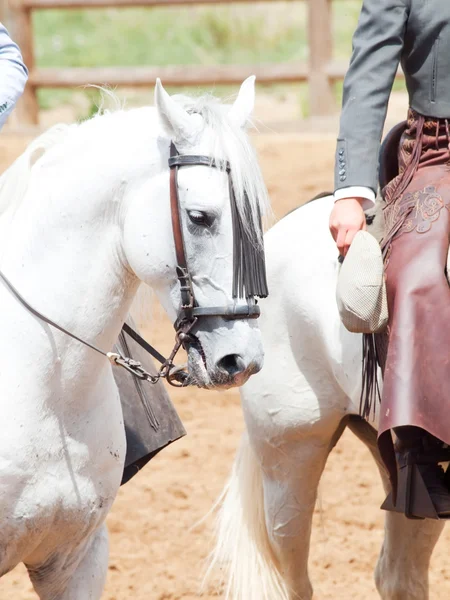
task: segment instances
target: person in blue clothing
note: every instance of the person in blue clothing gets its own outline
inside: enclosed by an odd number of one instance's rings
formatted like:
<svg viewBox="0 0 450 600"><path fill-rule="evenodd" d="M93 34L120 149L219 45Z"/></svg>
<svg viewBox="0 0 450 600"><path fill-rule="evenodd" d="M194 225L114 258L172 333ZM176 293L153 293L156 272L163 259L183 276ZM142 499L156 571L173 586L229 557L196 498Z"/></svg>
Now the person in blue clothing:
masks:
<svg viewBox="0 0 450 600"><path fill-rule="evenodd" d="M0 129L2 128L10 115L23 92L28 78L28 71L23 61L19 47L13 41L4 25L0 22Z"/></svg>

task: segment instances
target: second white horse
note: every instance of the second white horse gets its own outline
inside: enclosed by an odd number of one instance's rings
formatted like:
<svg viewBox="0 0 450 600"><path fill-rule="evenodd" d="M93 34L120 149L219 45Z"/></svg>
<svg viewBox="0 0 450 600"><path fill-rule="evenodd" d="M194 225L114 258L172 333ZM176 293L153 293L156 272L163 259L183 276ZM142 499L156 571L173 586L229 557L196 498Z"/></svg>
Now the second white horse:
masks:
<svg viewBox="0 0 450 600"><path fill-rule="evenodd" d="M379 466L387 490L387 477L381 465L376 446L376 422L369 424L351 420L350 415L358 415L361 383L362 336L350 333L341 325L335 298L338 269L338 253L328 228L333 199L328 197L310 203L285 217L266 234L266 244L270 297L261 303L262 314L261 323L265 352L265 367L242 389L242 403L247 431L242 440L230 479L224 492L218 520L217 545L211 562L221 566L226 586L225 596L231 600L310 600L314 592L307 572L311 527L319 482L329 454L347 424L367 444ZM412 521L399 514L386 513L385 539L375 573L377 588L382 600L426 600L428 596L428 571L431 554L444 525L437 521Z"/></svg>

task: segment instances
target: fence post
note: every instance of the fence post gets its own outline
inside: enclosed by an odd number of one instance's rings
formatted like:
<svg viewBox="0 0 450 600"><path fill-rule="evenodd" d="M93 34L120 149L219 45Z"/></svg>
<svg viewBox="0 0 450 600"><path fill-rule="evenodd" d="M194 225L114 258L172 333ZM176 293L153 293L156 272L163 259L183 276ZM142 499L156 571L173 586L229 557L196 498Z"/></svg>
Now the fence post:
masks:
<svg viewBox="0 0 450 600"><path fill-rule="evenodd" d="M309 90L310 112L311 116L325 116L335 112L335 101L333 85L328 75L327 70L332 58L333 49L332 22L332 0L308 0L308 26L309 48Z"/></svg>
<svg viewBox="0 0 450 600"><path fill-rule="evenodd" d="M21 50L24 62L31 74L34 68L34 51L33 40L32 19L31 10L23 5L20 0L15 0L10 3L11 9L11 20L13 27L13 32L14 38ZM28 82L25 91L16 108L16 113L18 120L21 125L36 125L39 121L39 111L36 88L29 80Z"/></svg>

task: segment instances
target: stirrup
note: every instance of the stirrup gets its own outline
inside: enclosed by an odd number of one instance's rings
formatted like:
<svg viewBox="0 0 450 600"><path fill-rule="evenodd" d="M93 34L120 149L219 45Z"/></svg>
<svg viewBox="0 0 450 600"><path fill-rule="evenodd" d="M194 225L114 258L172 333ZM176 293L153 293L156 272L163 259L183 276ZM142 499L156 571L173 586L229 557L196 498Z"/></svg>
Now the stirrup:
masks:
<svg viewBox="0 0 450 600"><path fill-rule="evenodd" d="M419 465L434 464L450 461L450 454L448 450L442 451L438 454L434 453L419 456L414 452L408 452L405 454L406 460L406 464L398 468L397 494L395 500L392 492L388 495L381 507L382 510L403 513L408 519L422 519L449 520L450 516L446 517L439 517L437 513L419 468ZM450 473L448 468L445 474L446 481L449 482Z"/></svg>

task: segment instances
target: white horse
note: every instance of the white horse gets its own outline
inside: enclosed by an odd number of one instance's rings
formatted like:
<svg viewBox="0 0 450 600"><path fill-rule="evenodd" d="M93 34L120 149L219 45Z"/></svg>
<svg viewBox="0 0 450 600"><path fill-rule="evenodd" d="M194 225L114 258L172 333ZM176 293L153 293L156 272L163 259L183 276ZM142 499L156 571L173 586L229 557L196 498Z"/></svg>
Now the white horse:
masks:
<svg viewBox="0 0 450 600"><path fill-rule="evenodd" d="M358 414L361 385L362 336L350 333L341 325L335 298L338 269L338 252L327 226L334 199L327 197L307 204L278 222L265 236L270 297L261 302L261 327L265 352L265 368L244 386L241 395L246 427L230 478L223 493L217 526L217 541L210 568L219 564L223 570L227 600L311 600L313 593L308 574L308 559L312 519L319 482L329 454L347 424L367 444L378 465L387 492L389 483L376 446L376 421L369 424L350 416ZM428 572L430 557L443 527L440 521L412 521L397 513L385 513L385 538L375 573L377 589L383 600L426 600L428 596Z"/></svg>
<svg viewBox="0 0 450 600"><path fill-rule="evenodd" d="M181 154L211 155L219 166L229 160L237 205L250 229L264 210L267 197L259 168L244 128L254 104L254 78L247 79L231 108L210 97L172 99L158 81L155 90L156 107L113 112L78 125L57 127L33 143L0 180L0 270L30 305L52 320L105 351L112 350L141 281L155 289L170 318L174 320L181 305L169 200L169 148L172 140ZM109 360L33 316L2 281L0 285L0 401L1 411L0 464L0 576L24 562L36 591L42 600L99 600L107 573L108 545L105 518L116 496L122 476L125 453L125 438L120 401ZM178 181L181 221L187 260L199 307L242 304L232 298L233 233L227 172L222 168L194 166L181 169ZM230 387L245 380L262 366L263 352L258 322L247 320L229 321L216 317L202 318L195 331L199 343L189 348L189 369L199 387Z"/></svg>

